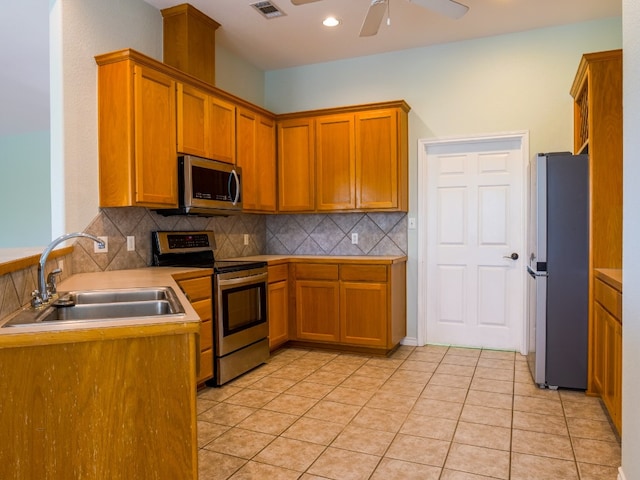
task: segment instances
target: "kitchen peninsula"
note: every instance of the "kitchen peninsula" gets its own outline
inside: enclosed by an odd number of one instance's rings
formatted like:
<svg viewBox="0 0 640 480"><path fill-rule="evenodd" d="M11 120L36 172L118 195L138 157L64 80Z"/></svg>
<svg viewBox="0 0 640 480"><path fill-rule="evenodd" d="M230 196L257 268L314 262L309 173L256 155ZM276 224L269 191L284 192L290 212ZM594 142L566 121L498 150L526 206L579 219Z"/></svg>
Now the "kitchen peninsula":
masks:
<svg viewBox="0 0 640 480"><path fill-rule="evenodd" d="M77 324L0 327L0 430L11 432L11 442L0 442L0 478L154 478L158 479L197 478L196 408L195 404L197 359L196 354L200 320L173 278L191 275L194 269L149 268L73 275L60 284L60 290L164 286L172 287L185 311L184 315L136 319L83 322Z"/></svg>

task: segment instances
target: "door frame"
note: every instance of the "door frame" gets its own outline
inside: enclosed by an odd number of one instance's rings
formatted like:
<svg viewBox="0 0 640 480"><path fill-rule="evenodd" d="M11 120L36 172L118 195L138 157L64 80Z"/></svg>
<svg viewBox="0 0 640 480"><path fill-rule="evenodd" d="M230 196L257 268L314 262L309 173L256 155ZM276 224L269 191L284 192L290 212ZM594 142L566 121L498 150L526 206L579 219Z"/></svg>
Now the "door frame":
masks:
<svg viewBox="0 0 640 480"><path fill-rule="evenodd" d="M527 204L529 196L528 167L530 162L529 145L529 130L516 131L473 136L418 139L418 185L428 186L427 169L427 151L430 146L439 145L449 145L495 141L506 141L516 139L520 141L520 159L522 163L522 186L521 210L522 221L521 244L517 246L517 251L521 252L521 258L526 261L525 256L528 234ZM418 188L418 230L417 234L418 252L417 313L417 346L427 345L427 295L420 295L429 287L427 279L428 249L426 244L427 234L428 188ZM528 323L526 314L528 306L525 278L522 283L523 287L522 297L523 301L522 309L523 315L521 338L519 347L522 354L526 354L528 349L527 339ZM526 276L524 268L521 275Z"/></svg>

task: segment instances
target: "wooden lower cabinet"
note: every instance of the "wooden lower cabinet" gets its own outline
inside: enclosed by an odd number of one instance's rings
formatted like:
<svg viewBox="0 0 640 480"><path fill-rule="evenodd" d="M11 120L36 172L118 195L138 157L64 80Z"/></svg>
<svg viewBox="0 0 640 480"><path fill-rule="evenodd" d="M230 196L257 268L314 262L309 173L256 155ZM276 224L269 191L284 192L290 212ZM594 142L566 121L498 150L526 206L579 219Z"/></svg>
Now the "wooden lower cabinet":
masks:
<svg viewBox="0 0 640 480"><path fill-rule="evenodd" d="M272 351L289 340L288 319L289 318L288 311L289 291L288 282L288 264L268 266L268 308L269 330L269 346Z"/></svg>
<svg viewBox="0 0 640 480"><path fill-rule="evenodd" d="M385 347L387 341L387 285L379 283L349 282L342 282L340 286L340 337L342 341L351 344Z"/></svg>
<svg viewBox="0 0 640 480"><path fill-rule="evenodd" d="M298 339L328 342L340 342L339 294L339 285L337 281L321 280L297 280L296 285L296 335Z"/></svg>
<svg viewBox="0 0 640 480"><path fill-rule="evenodd" d="M211 274L210 274L194 277L196 278L186 278L176 279L177 283L186 295L194 309L201 318L200 335L200 352L199 371L197 375L197 383L200 384L214 377L213 344L212 303L212 287Z"/></svg>
<svg viewBox="0 0 640 480"><path fill-rule="evenodd" d="M291 298L294 305L295 318L290 320L291 325L295 325L295 332L291 332L290 337L293 341L318 343L327 346L340 346L357 350L386 353L394 349L406 334L406 262L379 264L363 262L342 264L300 263L294 264L295 296Z"/></svg>
<svg viewBox="0 0 640 480"><path fill-rule="evenodd" d="M621 316L622 308L622 293L596 276L595 283L595 299L593 307L593 331L592 344L590 349L591 371L591 388L593 393L600 395L613 423L621 435L622 405L622 332Z"/></svg>

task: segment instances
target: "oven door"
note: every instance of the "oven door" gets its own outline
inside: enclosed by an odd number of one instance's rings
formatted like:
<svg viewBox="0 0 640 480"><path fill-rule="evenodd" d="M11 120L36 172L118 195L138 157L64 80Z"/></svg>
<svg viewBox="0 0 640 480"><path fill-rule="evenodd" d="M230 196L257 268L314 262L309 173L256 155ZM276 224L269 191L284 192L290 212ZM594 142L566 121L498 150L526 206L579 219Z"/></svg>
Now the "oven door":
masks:
<svg viewBox="0 0 640 480"><path fill-rule="evenodd" d="M216 356L221 357L266 338L268 334L267 311L267 274L265 268L216 274L214 279L216 300L216 319L215 324Z"/></svg>

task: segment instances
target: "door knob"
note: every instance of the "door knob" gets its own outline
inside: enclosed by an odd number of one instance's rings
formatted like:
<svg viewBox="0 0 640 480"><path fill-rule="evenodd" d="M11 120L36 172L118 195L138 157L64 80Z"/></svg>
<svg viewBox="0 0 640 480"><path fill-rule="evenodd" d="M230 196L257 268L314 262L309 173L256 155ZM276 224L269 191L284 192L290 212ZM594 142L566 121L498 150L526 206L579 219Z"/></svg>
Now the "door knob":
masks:
<svg viewBox="0 0 640 480"><path fill-rule="evenodd" d="M503 258L507 259L511 259L515 261L516 260L519 258L519 255L515 252L508 256L503 256Z"/></svg>

